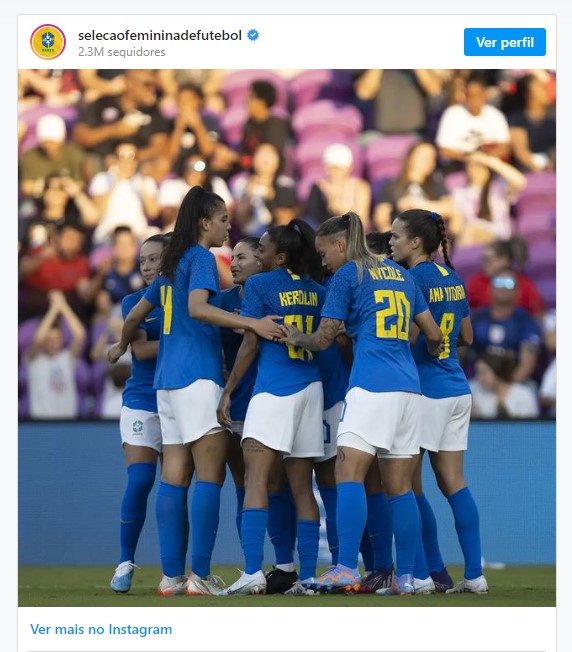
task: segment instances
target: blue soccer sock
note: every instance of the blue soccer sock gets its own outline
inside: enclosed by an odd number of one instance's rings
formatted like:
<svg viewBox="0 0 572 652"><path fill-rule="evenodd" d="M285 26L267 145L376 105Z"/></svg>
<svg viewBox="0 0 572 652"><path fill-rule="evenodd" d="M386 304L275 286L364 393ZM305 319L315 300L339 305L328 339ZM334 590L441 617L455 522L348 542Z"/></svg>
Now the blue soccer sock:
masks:
<svg viewBox="0 0 572 652"><path fill-rule="evenodd" d="M337 492L335 487L318 487L325 511L326 515L326 532L329 550L332 556L332 565L336 565L338 561L339 542L338 539L336 517Z"/></svg>
<svg viewBox="0 0 572 652"><path fill-rule="evenodd" d="M430 574L425 554L421 533L417 545L414 566L414 577L420 579L424 580L428 578Z"/></svg>
<svg viewBox="0 0 572 652"><path fill-rule="evenodd" d="M200 577L210 576L210 563L218 529L219 519L221 486L213 482L197 481L193 493L191 508L192 538L191 570Z"/></svg>
<svg viewBox="0 0 572 652"><path fill-rule="evenodd" d="M344 482L337 485L337 524L339 543L339 554L338 563L352 569L357 568L360 543L367 519L367 507L365 489L363 483L355 482Z"/></svg>
<svg viewBox="0 0 572 652"><path fill-rule="evenodd" d="M285 490L281 492L269 494L268 499L269 503L267 528L270 540L274 548L277 565L288 564L293 564L294 559L292 545L293 540L292 527L292 505L288 492Z"/></svg>
<svg viewBox="0 0 572 652"><path fill-rule="evenodd" d="M146 517L148 496L154 484L156 472L156 465L151 463L134 463L127 468L128 478L121 505L120 516L120 563L127 561L134 561L136 548Z"/></svg>
<svg viewBox="0 0 572 652"><path fill-rule="evenodd" d="M169 577L177 577L185 574L185 559L188 542L188 525L187 498L188 488L169 484L161 481L158 488L156 504L156 516L159 536L161 563L163 574Z"/></svg>
<svg viewBox="0 0 572 652"><path fill-rule="evenodd" d="M253 574L262 569L262 565L264 549L264 540L269 518L269 512L265 509L249 509L247 508L243 510L241 537L242 546L245 558L245 573L249 574Z"/></svg>
<svg viewBox="0 0 572 652"><path fill-rule="evenodd" d="M466 579L474 579L482 575L480 530L478 509L468 487L465 487L447 498L453 512L455 526L465 562L465 573L464 575Z"/></svg>
<svg viewBox="0 0 572 652"><path fill-rule="evenodd" d="M316 576L316 569L319 546L319 537L320 521L306 520L302 519L297 521L297 530L298 552L300 566L299 579L304 580Z"/></svg>
<svg viewBox="0 0 572 652"><path fill-rule="evenodd" d="M367 507L368 511L367 522L367 527L374 552L373 568L378 569L387 568L391 568L393 564L393 537L392 514L391 506L387 497L383 492L379 492L367 496Z"/></svg>
<svg viewBox="0 0 572 652"><path fill-rule="evenodd" d="M437 523L431 506L425 495L422 492L416 499L420 514L421 519L422 537L424 550L429 572L434 573L442 571L445 566L440 551L438 539Z"/></svg>
<svg viewBox="0 0 572 652"><path fill-rule="evenodd" d="M364 569L367 573L375 569L374 563L375 564L374 550L366 522L366 525L364 529L360 543L360 551L363 561Z"/></svg>
<svg viewBox="0 0 572 652"><path fill-rule="evenodd" d="M237 508L236 515L236 524L239 538L239 540L241 536L241 532L242 514L245 492L244 487L236 487Z"/></svg>
<svg viewBox="0 0 572 652"><path fill-rule="evenodd" d="M392 510L392 518L396 551L396 575L413 574L414 569L417 546L421 538L421 532L419 512L413 491L409 491L408 493L396 496L390 496L389 500Z"/></svg>

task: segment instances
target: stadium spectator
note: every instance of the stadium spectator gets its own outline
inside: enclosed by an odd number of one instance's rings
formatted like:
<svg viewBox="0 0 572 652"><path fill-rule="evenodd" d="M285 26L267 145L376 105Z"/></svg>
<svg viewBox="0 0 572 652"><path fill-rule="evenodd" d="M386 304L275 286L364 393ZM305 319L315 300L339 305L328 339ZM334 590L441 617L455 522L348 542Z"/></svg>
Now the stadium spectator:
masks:
<svg viewBox="0 0 572 652"><path fill-rule="evenodd" d="M101 266L95 276L93 292L99 295L97 299L98 306L108 306L108 312L121 305L121 301L125 296L143 288L143 280L139 268L138 260L139 250L139 241L133 232L127 227L121 226L116 228L113 234L113 240L112 259Z"/></svg>
<svg viewBox="0 0 572 652"><path fill-rule="evenodd" d="M490 243L484 248L482 256L482 271L478 272L469 278L467 282L467 294L471 309L476 309L491 305L492 300L491 279L504 269L511 269L516 273L518 293L517 304L533 315L537 317L543 313L545 309L543 300L534 282L523 271L527 261L528 254L526 244L522 239L515 236L508 240L496 240Z"/></svg>
<svg viewBox="0 0 572 652"><path fill-rule="evenodd" d="M87 256L83 252L85 233L76 225L64 223L56 228L54 235L44 242L30 244L37 245L22 253L19 263L19 272L21 283L19 302L19 321L32 317L43 316L48 308L48 293L52 290L61 290L73 310L85 323L91 310L91 288L89 264Z"/></svg>
<svg viewBox="0 0 572 652"><path fill-rule="evenodd" d="M480 152L475 152L467 156L465 164L467 180L466 185L454 188L452 192L453 205L459 216L461 222L456 240L456 247L465 247L488 243L498 238L507 239L512 235L511 205L515 203L519 193L527 185L526 177L513 166L494 156Z"/></svg>
<svg viewBox="0 0 572 652"><path fill-rule="evenodd" d="M25 248L37 246L47 241L57 227L63 224L72 224L83 230L94 226L97 222L99 214L94 203L82 189L80 185L70 177L57 175L50 175L46 180L45 186L37 214L26 220L21 220L19 238Z"/></svg>
<svg viewBox="0 0 572 652"><path fill-rule="evenodd" d="M516 96L521 103L520 109L508 116L514 161L518 168L524 172L536 172L555 169L556 133L555 106L551 101L547 84L536 75L531 73L526 75L518 80L517 85Z"/></svg>
<svg viewBox="0 0 572 652"><path fill-rule="evenodd" d="M75 376L76 363L82 352L86 335L84 326L69 305L62 291L53 290L47 293L48 309L38 326L31 345L24 355L27 367L27 383L30 406L29 411L31 419L71 419L79 417L78 389ZM71 340L68 345L64 345L64 333L59 319L64 319L71 333Z"/></svg>
<svg viewBox="0 0 572 652"><path fill-rule="evenodd" d="M515 362L514 357L509 354L490 354L486 353L479 357L476 363L476 376L470 383L473 398L472 409L472 418L501 419L534 418L539 416L538 400L534 391L530 386L514 381Z"/></svg>
<svg viewBox="0 0 572 652"><path fill-rule="evenodd" d="M507 119L499 109L487 103L487 86L485 78L480 71L472 71L466 83L465 103L450 106L443 112L437 129L436 142L441 157L447 165L448 171L455 171L461 169L460 163L465 161L469 155L477 151L482 151L507 161L510 154L510 137Z"/></svg>
<svg viewBox="0 0 572 652"><path fill-rule="evenodd" d="M410 148L402 163L398 176L385 184L378 202L374 209L373 220L375 228L382 232L390 229L391 224L401 211L413 209L423 209L439 213L448 224L451 234L455 234L457 230L456 219L451 198L445 187L441 176L437 171L437 149L432 143L424 141L416 143Z"/></svg>
<svg viewBox="0 0 572 652"><path fill-rule="evenodd" d="M178 88L177 99L176 116L173 120L170 128L169 145L169 155L173 168L177 173L181 172L184 161L191 155L198 155L202 158L208 160L214 152L215 142L219 140L220 130L217 120L203 112L203 95L200 88L191 84L187 84Z"/></svg>
<svg viewBox="0 0 572 652"><path fill-rule="evenodd" d="M372 69L361 71L354 84L355 92L359 101L373 103L373 129L377 134L415 133L424 136L427 125L428 98L439 96L443 88L443 79L439 71L422 69L408 70L389 69L385 70Z"/></svg>
<svg viewBox="0 0 572 652"><path fill-rule="evenodd" d="M124 70L88 69L78 69L77 72L78 81L83 92L81 97L85 103L91 103L96 101L103 97L114 97L120 95L125 91L126 85Z"/></svg>
<svg viewBox="0 0 572 652"><path fill-rule="evenodd" d="M532 379L538 362L541 342L541 331L534 317L518 304L518 278L514 271L508 269L498 272L491 280L492 304L473 313L474 342L473 349L477 356L485 354L512 355L516 363L512 377L514 382L523 383Z"/></svg>
<svg viewBox="0 0 572 652"><path fill-rule="evenodd" d="M122 143L115 148L113 157L108 157L108 171L96 173L89 186L89 192L100 212L101 218L93 234L94 245L108 242L116 226L129 226L141 241L149 235L149 221L157 218L159 211L157 201L157 184L153 178L142 173L139 168L140 152L134 144Z"/></svg>
<svg viewBox="0 0 572 652"><path fill-rule="evenodd" d="M289 202L296 204L294 180L281 173L283 165L283 159L278 148L273 144L264 142L257 145L254 151L251 172L236 179L233 191L236 202L236 215L237 225L241 232L245 234L259 236L267 229L274 219L273 212L274 206L277 201L283 206Z"/></svg>
<svg viewBox="0 0 572 652"><path fill-rule="evenodd" d="M73 131L73 140L90 154L90 162L95 172L105 169L105 158L114 152L118 144L129 142L138 148L141 160L157 160L168 155L168 123L161 115L157 107L157 96L153 72L149 70L128 69L124 71L125 89L120 95L104 97L83 106Z"/></svg>
<svg viewBox="0 0 572 652"><path fill-rule="evenodd" d="M277 90L269 81L259 80L251 84L247 105L248 111L248 118L243 128L240 149L240 167L245 170L252 169L255 150L260 143L269 143L275 146L278 151L282 153L291 136L290 123L285 119L272 114L271 110L277 99Z"/></svg>
<svg viewBox="0 0 572 652"><path fill-rule="evenodd" d="M320 179L312 185L306 205L303 211L303 218L318 226L327 219L336 215L344 214L351 210L357 213L362 221L365 229L369 227L371 204L371 190L368 182L352 174L353 162L353 154L349 146L339 143L335 143L326 147L323 154L323 162L325 169L325 178Z"/></svg>
<svg viewBox="0 0 572 652"><path fill-rule="evenodd" d="M47 69L18 69L18 87L19 111L41 104L53 107L73 106L81 100L81 92L77 80L75 70Z"/></svg>
<svg viewBox="0 0 572 652"><path fill-rule="evenodd" d="M66 123L59 115L47 114L39 119L36 126L36 131L38 146L27 151L22 155L21 170L21 189L24 195L36 198L41 197L48 177L55 174L71 178L83 186L84 182L84 166L85 154L75 143L66 142Z"/></svg>

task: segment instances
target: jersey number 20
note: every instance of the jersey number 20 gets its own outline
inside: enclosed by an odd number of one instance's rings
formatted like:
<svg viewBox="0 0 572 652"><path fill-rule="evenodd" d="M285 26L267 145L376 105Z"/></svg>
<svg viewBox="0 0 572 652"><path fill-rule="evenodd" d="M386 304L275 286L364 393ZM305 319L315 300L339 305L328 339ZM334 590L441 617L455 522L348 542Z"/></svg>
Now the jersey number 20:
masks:
<svg viewBox="0 0 572 652"><path fill-rule="evenodd" d="M409 341L410 313L410 304L404 292L389 290L378 290L374 292L375 302L386 304L386 307L376 312L376 336L380 338L394 338ZM387 320L397 316L397 322L388 325Z"/></svg>

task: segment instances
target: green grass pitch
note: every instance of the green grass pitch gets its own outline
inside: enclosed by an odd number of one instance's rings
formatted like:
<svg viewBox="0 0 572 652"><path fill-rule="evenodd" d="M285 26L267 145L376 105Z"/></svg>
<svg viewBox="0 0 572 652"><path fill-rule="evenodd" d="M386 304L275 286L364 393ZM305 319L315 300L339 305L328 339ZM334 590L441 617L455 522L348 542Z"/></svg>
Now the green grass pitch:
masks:
<svg viewBox="0 0 572 652"><path fill-rule="evenodd" d="M502 570L484 569L489 585L489 593L485 595L462 594L458 595L423 595L407 598L370 595L271 596L215 597L195 597L177 596L170 598L159 598L155 592L161 576L159 567L146 567L136 570L131 591L127 594L116 594L108 587L114 568L100 567L23 567L19 569L19 607L251 607L255 606L266 607L323 607L327 606L344 607L376 606L397 607L556 607L556 572L554 566L509 566ZM212 570L228 584L238 578L239 573L235 567L218 567ZM462 568L450 566L449 570L455 581L461 578Z"/></svg>

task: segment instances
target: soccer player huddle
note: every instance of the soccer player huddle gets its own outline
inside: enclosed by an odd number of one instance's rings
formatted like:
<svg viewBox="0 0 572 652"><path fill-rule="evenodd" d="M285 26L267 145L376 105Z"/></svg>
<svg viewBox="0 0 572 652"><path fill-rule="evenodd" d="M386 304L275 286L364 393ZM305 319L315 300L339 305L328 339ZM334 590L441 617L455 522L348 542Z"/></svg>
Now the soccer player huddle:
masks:
<svg viewBox="0 0 572 652"><path fill-rule="evenodd" d="M364 232L359 216L352 212L327 219L315 231L301 219L270 228L259 238L247 237L234 246L231 270L235 286L221 293L215 259L209 249L223 244L230 228L226 206L219 196L195 186L184 196L172 234L152 237L142 244L140 262L147 288L123 300L124 324L120 341L107 354L114 363L132 346L133 372L125 390L120 427L128 474L121 510L121 557L110 587L117 592L129 592L135 567L135 553L159 456L163 456L156 506L162 573L158 595L241 595L271 593L306 595L334 592L355 592L400 595L489 591L482 569L478 510L462 475L471 408L470 387L457 359L456 347L471 344L473 335L464 285L450 264L444 222L437 212L406 210L394 221L385 253ZM238 531L245 561L244 571L229 588L210 569L219 520L220 494L228 464L236 487ZM455 585L439 552L436 519L420 485L423 452L427 451L438 485L450 504L465 563L464 577ZM313 489L314 478L324 503L331 567L318 577L319 511ZM267 530L276 555L273 571L263 573L264 540ZM367 574L362 579L357 561L361 549ZM194 475L189 524L187 497ZM190 531L190 573L186 573ZM444 263L433 260L440 249Z"/></svg>

